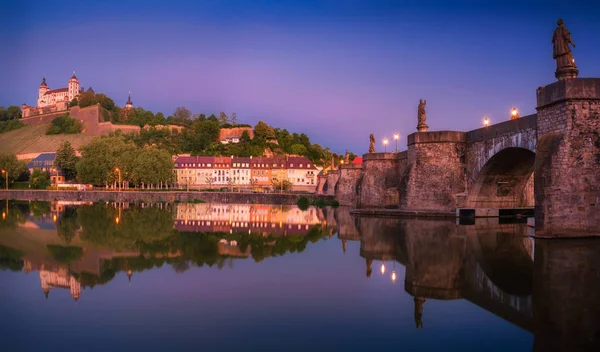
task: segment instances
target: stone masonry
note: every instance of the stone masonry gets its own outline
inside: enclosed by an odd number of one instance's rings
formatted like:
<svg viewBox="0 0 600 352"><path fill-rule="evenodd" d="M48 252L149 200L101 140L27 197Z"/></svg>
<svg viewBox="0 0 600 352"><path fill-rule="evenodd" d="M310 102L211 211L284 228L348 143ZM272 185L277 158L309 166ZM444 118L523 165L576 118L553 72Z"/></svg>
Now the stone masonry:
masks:
<svg viewBox="0 0 600 352"><path fill-rule="evenodd" d="M326 195L330 196L334 196L337 183L340 176L339 170L331 170L327 175L327 184Z"/></svg>
<svg viewBox="0 0 600 352"><path fill-rule="evenodd" d="M466 188L465 175L465 156L466 136L465 132L443 131L437 132L417 132L408 136L408 156L407 167L400 184L401 191L399 204L401 209L419 209L449 211L456 209L456 194L464 192Z"/></svg>
<svg viewBox="0 0 600 352"><path fill-rule="evenodd" d="M536 236L549 237L594 236L600 235L600 79L580 78L559 81L537 90L538 129L538 144L535 165Z"/></svg>
<svg viewBox="0 0 600 352"><path fill-rule="evenodd" d="M341 165L339 170L340 174L339 179L335 188L335 199L343 206L347 206L356 207L359 196L360 187L359 187L363 174L362 165L358 164L348 164L344 165Z"/></svg>
<svg viewBox="0 0 600 352"><path fill-rule="evenodd" d="M398 167L398 153L368 153L363 155L363 174L362 181L360 185L360 195L358 201L360 207L371 208L380 208L397 207L399 200L398 184L399 180Z"/></svg>

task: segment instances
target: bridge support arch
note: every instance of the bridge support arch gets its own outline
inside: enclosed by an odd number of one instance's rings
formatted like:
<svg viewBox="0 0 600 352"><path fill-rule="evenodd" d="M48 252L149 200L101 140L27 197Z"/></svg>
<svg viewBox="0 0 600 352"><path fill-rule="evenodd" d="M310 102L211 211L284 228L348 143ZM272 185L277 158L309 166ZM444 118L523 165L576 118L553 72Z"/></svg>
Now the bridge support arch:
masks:
<svg viewBox="0 0 600 352"><path fill-rule="evenodd" d="M532 177L534 168L535 157L535 153L527 149L514 147L510 147L504 149L493 155L481 169L469 192L467 203L467 208L509 208L534 207L533 190L533 181Z"/></svg>

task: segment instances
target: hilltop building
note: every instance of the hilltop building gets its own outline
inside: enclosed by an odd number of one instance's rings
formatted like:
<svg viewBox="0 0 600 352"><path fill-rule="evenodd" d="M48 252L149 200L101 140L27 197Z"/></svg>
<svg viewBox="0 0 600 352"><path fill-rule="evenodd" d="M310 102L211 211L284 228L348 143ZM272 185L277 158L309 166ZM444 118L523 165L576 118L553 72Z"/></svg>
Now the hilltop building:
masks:
<svg viewBox="0 0 600 352"><path fill-rule="evenodd" d="M22 104L22 117L29 117L35 115L63 111L67 110L71 101L83 92L83 88L81 88L78 80L74 72L73 75L69 80L66 88L60 88L51 90L48 86L44 77L38 90L37 106L29 106L25 104Z"/></svg>

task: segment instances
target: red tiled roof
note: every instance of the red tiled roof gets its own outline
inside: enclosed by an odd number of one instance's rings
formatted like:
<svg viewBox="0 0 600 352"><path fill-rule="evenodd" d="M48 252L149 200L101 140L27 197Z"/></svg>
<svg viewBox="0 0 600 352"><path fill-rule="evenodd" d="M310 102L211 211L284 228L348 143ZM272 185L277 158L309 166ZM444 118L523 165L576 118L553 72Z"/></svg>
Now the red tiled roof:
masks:
<svg viewBox="0 0 600 352"><path fill-rule="evenodd" d="M189 167L193 168L194 167L199 168L201 164L209 164L207 163L214 164L214 156L179 156L175 161L175 168L182 168Z"/></svg>
<svg viewBox="0 0 600 352"><path fill-rule="evenodd" d="M45 93L45 95L50 95L48 94L63 92L68 92L68 88L60 88L58 89L50 90Z"/></svg>
<svg viewBox="0 0 600 352"><path fill-rule="evenodd" d="M355 159L353 160L351 164L359 164L359 165L363 163L363 158L361 157L355 157Z"/></svg>
<svg viewBox="0 0 600 352"><path fill-rule="evenodd" d="M300 168L300 164L302 164L302 169L311 169L316 170L315 166L307 157L303 156L297 156L293 157L288 157L286 161L286 167L288 168L292 168L296 169ZM311 165L308 168L307 165Z"/></svg>

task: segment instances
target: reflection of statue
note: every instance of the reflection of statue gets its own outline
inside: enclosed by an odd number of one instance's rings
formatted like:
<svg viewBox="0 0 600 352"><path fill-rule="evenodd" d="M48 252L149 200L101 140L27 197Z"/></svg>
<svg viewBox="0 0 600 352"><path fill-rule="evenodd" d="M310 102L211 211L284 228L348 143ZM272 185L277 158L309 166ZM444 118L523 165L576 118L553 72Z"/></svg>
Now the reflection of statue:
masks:
<svg viewBox="0 0 600 352"><path fill-rule="evenodd" d="M418 132L426 132L428 131L428 127L426 123L426 113L425 108L426 104L426 100L420 99L420 102L418 108L418 123L417 128Z"/></svg>
<svg viewBox="0 0 600 352"><path fill-rule="evenodd" d="M347 242L346 240L342 240L343 253L345 254L347 249Z"/></svg>
<svg viewBox="0 0 600 352"><path fill-rule="evenodd" d="M422 317L423 309L423 305L426 300L425 298L419 297L414 297L414 316L416 327L417 328L422 328L423 326Z"/></svg>
<svg viewBox="0 0 600 352"><path fill-rule="evenodd" d="M556 61L557 65L557 69L555 75L558 79L572 78L576 78L579 73L575 64L569 44L571 44L575 49L575 44L573 43L569 32L565 26L563 20L559 19L557 23L558 26L553 33L552 42L554 46L553 51L553 57Z"/></svg>
<svg viewBox="0 0 600 352"><path fill-rule="evenodd" d="M372 272L372 264L373 260L371 259L366 259L367 268L366 271L366 277L369 278L371 276Z"/></svg>
<svg viewBox="0 0 600 352"><path fill-rule="evenodd" d="M370 137L369 153L374 153L376 152L375 147L375 139L374 134L371 134Z"/></svg>

